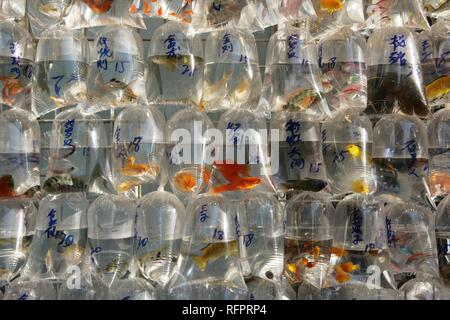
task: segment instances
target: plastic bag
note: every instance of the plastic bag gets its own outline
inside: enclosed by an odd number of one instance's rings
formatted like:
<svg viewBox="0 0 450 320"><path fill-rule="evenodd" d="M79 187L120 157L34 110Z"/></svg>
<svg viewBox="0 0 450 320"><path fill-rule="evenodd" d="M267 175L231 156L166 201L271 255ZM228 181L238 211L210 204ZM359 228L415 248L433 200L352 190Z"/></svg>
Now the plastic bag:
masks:
<svg viewBox="0 0 450 320"><path fill-rule="evenodd" d="M264 83L258 108L266 112L283 110L301 112L314 115L320 118L330 115L330 111L323 95L323 89L321 83L321 73L317 59L317 48L309 33L309 19L302 19L302 28L288 27L282 29L271 36L267 50L266 69Z"/></svg>
<svg viewBox="0 0 450 320"><path fill-rule="evenodd" d="M156 29L153 34L147 59L148 67L146 71L146 83L148 102L167 105L178 105L178 104L199 106L202 95L202 90L204 70L204 60L203 45L200 37L187 36L184 25L174 23L166 23Z"/></svg>
<svg viewBox="0 0 450 320"><path fill-rule="evenodd" d="M111 182L111 176L109 154L110 156L108 147L110 143L103 120L95 114L88 113L84 109L84 105L78 105L57 115L53 123L50 140L50 148L49 153L48 168L43 187L46 192L50 193L73 192L86 192L97 194L110 193L114 191Z"/></svg>
<svg viewBox="0 0 450 320"><path fill-rule="evenodd" d="M10 284L5 293L4 300L56 300L57 296L56 290L54 286L51 282L44 280L28 279L20 278Z"/></svg>
<svg viewBox="0 0 450 320"><path fill-rule="evenodd" d="M447 0L423 0L424 9L427 15L432 17L435 18L446 16L450 13L450 2Z"/></svg>
<svg viewBox="0 0 450 320"><path fill-rule="evenodd" d="M36 228L30 249L30 254L25 268L23 274L30 277L63 281L68 276L72 274L74 267L81 267L84 258L87 241L87 212L89 204L84 193L65 193L57 195L49 195L41 200L36 220Z"/></svg>
<svg viewBox="0 0 450 320"><path fill-rule="evenodd" d="M213 129L214 125L205 113L190 109L184 109L174 114L168 122L167 125L166 135L168 140L167 153L169 159L168 172L170 185L173 193L186 203L194 196L202 191L209 182L212 167L211 163L207 163L207 149L210 141L207 136L208 131Z"/></svg>
<svg viewBox="0 0 450 320"><path fill-rule="evenodd" d="M22 196L33 197L40 189L40 144L41 134L39 124L30 112L17 108L14 108L0 113L0 146L0 197L9 197Z"/></svg>
<svg viewBox="0 0 450 320"><path fill-rule="evenodd" d="M0 287L2 287L20 273L25 265L29 253L31 241L34 233L34 227L37 211L32 201L23 199L3 198L0 201L0 252L1 256L0 263Z"/></svg>
<svg viewBox="0 0 450 320"><path fill-rule="evenodd" d="M74 0L35 0L31 1L27 1L26 5L26 13L30 24L30 28L32 32L34 37L38 38L42 32L46 29L56 25L61 25L65 16L71 11Z"/></svg>
<svg viewBox="0 0 450 320"><path fill-rule="evenodd" d="M254 32L262 29L261 25L257 20L256 6L257 0L197 0L194 2L193 11L192 22L189 26L189 34L209 32L221 29L246 29L250 32Z"/></svg>
<svg viewBox="0 0 450 320"><path fill-rule="evenodd" d="M62 282L58 290L58 300L82 300L86 301L95 300L111 300L110 290L102 281L99 277L92 273L88 270L82 270L80 282L78 287L73 285L70 281L66 281Z"/></svg>
<svg viewBox="0 0 450 320"><path fill-rule="evenodd" d="M435 202L438 202L448 194L450 194L450 129L450 108L444 108L433 115L433 116L427 127L428 129L429 152L430 166L429 184L431 196Z"/></svg>
<svg viewBox="0 0 450 320"><path fill-rule="evenodd" d="M111 300L156 300L156 294L155 290L152 285L148 283L145 279L134 277L130 277L125 279L119 279L115 280L111 287Z"/></svg>
<svg viewBox="0 0 450 320"><path fill-rule="evenodd" d="M421 59L425 92L429 106L433 107L437 107L446 103L450 102L450 46L449 42L450 38L450 21L440 20L431 27L431 32L425 31L421 33L417 36L420 55Z"/></svg>
<svg viewBox="0 0 450 320"><path fill-rule="evenodd" d="M228 110L234 108L241 108L255 105L258 101L261 90L261 81L258 56L255 39L253 35L243 30L234 29L236 30L226 29L226 30L209 33L206 43L203 95L200 106L208 112Z"/></svg>
<svg viewBox="0 0 450 320"><path fill-rule="evenodd" d="M273 113L270 126L271 132L278 129L279 135L279 140L271 138L271 146L277 144L279 152L271 155L272 167L272 180L278 192L283 193L294 191L312 191L317 192L325 188L328 184L322 151L320 131L320 124L311 116L296 112L290 112L283 111ZM278 164L275 171L274 164L275 160Z"/></svg>
<svg viewBox="0 0 450 320"><path fill-rule="evenodd" d="M25 14L26 0L1 0L0 3L0 14L7 18L8 19L20 20L24 18Z"/></svg>
<svg viewBox="0 0 450 320"><path fill-rule="evenodd" d="M372 152L373 134L372 125L369 119L365 116L360 116L357 110L344 110L331 119L327 119L322 128L322 146L324 159L330 186L333 193L341 196L350 192L366 194L373 193L376 187L374 178L372 172Z"/></svg>
<svg viewBox="0 0 450 320"><path fill-rule="evenodd" d="M193 5L195 4L195 0L132 0L129 8L129 12L133 15L141 17L156 17L165 19L175 21L186 24L190 24L192 22L193 10Z"/></svg>
<svg viewBox="0 0 450 320"><path fill-rule="evenodd" d="M399 288L400 294L403 294L406 300L446 300L450 300L450 292L448 288L444 285L440 279L422 275L418 277L410 280Z"/></svg>
<svg viewBox="0 0 450 320"><path fill-rule="evenodd" d="M89 59L88 55L89 51L88 43L82 32L69 30L58 28L53 28L42 33L37 47L35 71L33 77L32 108L35 114L41 116L60 108L82 102L87 100L87 88L86 84Z"/></svg>
<svg viewBox="0 0 450 320"><path fill-rule="evenodd" d="M366 41L360 34L352 30L348 27L344 27L328 34L319 42L318 47L319 66L320 66L323 74L322 79L322 86L324 91L324 95L332 112L336 112L345 108L355 108L363 112L367 105L367 83L366 60L365 56L366 52Z"/></svg>
<svg viewBox="0 0 450 320"><path fill-rule="evenodd" d="M367 60L368 67L367 71L368 83L368 105L366 112L371 118L378 119L382 114L401 112L405 114L414 115L424 118L430 115L430 109L427 104L423 82L423 77L419 53L414 33L406 28L402 27L386 27L378 30L371 35L368 41L367 48L368 55Z"/></svg>
<svg viewBox="0 0 450 320"><path fill-rule="evenodd" d="M296 23L299 19L303 18L308 17L314 20L317 19L317 14L315 8L310 0L280 0L279 7L279 11L284 20L280 20L281 23L285 22L291 23Z"/></svg>
<svg viewBox="0 0 450 320"><path fill-rule="evenodd" d="M97 36L95 42L95 55L92 51L90 66L87 83L89 90L90 99L94 101L93 107L90 111L97 112L102 110L142 103L146 105L146 96L145 91L143 47L142 40L136 30L127 27L119 26L113 26L103 29Z"/></svg>
<svg viewBox="0 0 450 320"><path fill-rule="evenodd" d="M241 269L238 252L239 248L236 230L237 226L233 218L233 213L236 209L236 203L220 195L199 195L188 204L187 212L180 257L177 263L177 268L175 273L168 285L168 294L171 299L182 300L242 300L248 298L248 293Z"/></svg>
<svg viewBox="0 0 450 320"><path fill-rule="evenodd" d="M390 262L389 269L394 276L399 288L411 274L422 275L428 275L434 277L439 277L439 266L437 256L434 215L426 208L409 203L393 201L386 206L386 227L389 250Z"/></svg>
<svg viewBox="0 0 450 320"><path fill-rule="evenodd" d="M64 17L64 21L67 26L72 29L86 28L103 26L118 25L144 29L145 25L142 19L136 16L132 16L129 11L129 8L132 0L73 0L73 4L68 15Z"/></svg>
<svg viewBox="0 0 450 320"><path fill-rule="evenodd" d="M16 23L6 20L0 20L0 65L0 103L10 107L26 105L30 97L31 91L31 84L33 69L33 62L35 51L32 38L26 30Z"/></svg>
<svg viewBox="0 0 450 320"><path fill-rule="evenodd" d="M156 108L147 106L125 108L115 120L112 153L112 168L113 182L118 192L126 192L132 188L139 186L145 183L153 183L157 187L164 186L165 182L164 172L165 146L165 121L164 117Z"/></svg>
<svg viewBox="0 0 450 320"><path fill-rule="evenodd" d="M416 117L397 114L384 116L375 126L374 130L372 158L372 163L376 180L376 195L386 195L388 198L418 203L424 206L431 205L428 185L429 165L428 142L426 129L423 123Z"/></svg>
<svg viewBox="0 0 450 320"><path fill-rule="evenodd" d="M450 253L450 197L446 197L439 205L436 215L436 240L440 274L442 279L447 286L450 284L450 259L449 261Z"/></svg>

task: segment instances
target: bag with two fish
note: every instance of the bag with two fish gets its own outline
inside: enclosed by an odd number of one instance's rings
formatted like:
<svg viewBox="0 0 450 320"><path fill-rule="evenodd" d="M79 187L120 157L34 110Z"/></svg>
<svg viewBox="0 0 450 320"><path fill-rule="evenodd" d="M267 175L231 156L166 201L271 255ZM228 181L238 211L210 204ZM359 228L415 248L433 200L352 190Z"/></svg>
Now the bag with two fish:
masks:
<svg viewBox="0 0 450 320"><path fill-rule="evenodd" d="M337 27L342 26L348 26L358 30L364 23L364 13L363 0L312 0L313 6L317 16L317 19L312 20L311 29L312 36L316 38L320 38L328 31L333 30Z"/></svg>
<svg viewBox="0 0 450 320"><path fill-rule="evenodd" d="M33 1L27 1L26 12L30 25L30 27L34 37L38 38L43 31L51 26L56 25L63 23L63 19L71 11L74 0L37 0Z"/></svg>
<svg viewBox="0 0 450 320"><path fill-rule="evenodd" d="M129 12L134 16L143 17L148 17L152 18L156 17L164 19L169 20L180 22L185 24L189 24L192 22L193 10L193 5L195 4L195 0L132 0L129 8Z"/></svg>
<svg viewBox="0 0 450 320"><path fill-rule="evenodd" d="M262 27L257 18L256 7L256 0L198 0L194 3L192 23L189 26L189 34L203 33L226 28L231 29L238 28L247 30L251 32L262 30Z"/></svg>
<svg viewBox="0 0 450 320"><path fill-rule="evenodd" d="M74 0L73 5L68 15L64 19L65 23L69 28L74 29L105 26L110 25L121 25L136 28L146 28L142 18L136 16L132 16L129 10L131 0Z"/></svg>
<svg viewBox="0 0 450 320"><path fill-rule="evenodd" d="M364 32L368 34L374 30L384 26L393 26L397 25L397 22L400 18L404 27L421 30L429 30L429 25L425 13L422 1L418 0L370 0L366 2L365 7L366 20L364 26Z"/></svg>

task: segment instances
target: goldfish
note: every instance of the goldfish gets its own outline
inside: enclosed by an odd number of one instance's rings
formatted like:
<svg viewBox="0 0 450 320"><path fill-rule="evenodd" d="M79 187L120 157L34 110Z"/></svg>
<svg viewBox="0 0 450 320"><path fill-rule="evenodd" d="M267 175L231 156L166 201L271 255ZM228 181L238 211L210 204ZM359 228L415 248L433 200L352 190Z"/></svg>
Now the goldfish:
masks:
<svg viewBox="0 0 450 320"><path fill-rule="evenodd" d="M180 172L175 175L173 183L177 189L183 192L189 193L194 192L196 187L197 187L197 182L193 174L189 172ZM203 175L203 183L208 184L210 176L210 174L209 170L205 169L204 168Z"/></svg>
<svg viewBox="0 0 450 320"><path fill-rule="evenodd" d="M242 74L239 84L238 84L233 92L233 98L237 101L242 101L247 99L250 93L251 83L250 79Z"/></svg>
<svg viewBox="0 0 450 320"><path fill-rule="evenodd" d="M90 9L95 13L98 14L102 14L110 10L112 6L114 0L81 0L86 4L87 4Z"/></svg>
<svg viewBox="0 0 450 320"><path fill-rule="evenodd" d="M240 164L224 164L214 163L215 167L219 170L222 176L230 183L214 187L212 192L219 193L227 191L244 190L248 190L252 189L262 182L261 178L251 177L249 171L249 166Z"/></svg>
<svg viewBox="0 0 450 320"><path fill-rule="evenodd" d="M320 256L320 254L321 250L319 246L315 246L313 250L312 251L313 257L316 261Z"/></svg>
<svg viewBox="0 0 450 320"><path fill-rule="evenodd" d="M305 258L302 258L301 263L308 268L312 268L316 265L315 262L312 262Z"/></svg>
<svg viewBox="0 0 450 320"><path fill-rule="evenodd" d="M220 80L213 84L212 85L206 84L204 90L204 95L203 99L206 101L211 101L221 97L225 96L225 92L227 83L233 74L233 70L231 72L224 74Z"/></svg>
<svg viewBox="0 0 450 320"><path fill-rule="evenodd" d="M341 264L339 267L344 271L349 273L360 269L360 267L359 265L355 265L351 262L348 262Z"/></svg>
<svg viewBox="0 0 450 320"><path fill-rule="evenodd" d="M287 98L288 103L282 108L285 109L295 109L293 110L299 109L303 110L307 109L312 105L318 101L319 97L318 93L315 90L311 89L301 89L288 95Z"/></svg>
<svg viewBox="0 0 450 320"><path fill-rule="evenodd" d="M441 192L446 193L450 193L450 174L443 172L433 172L432 174L431 172L429 179L432 192L436 192L439 193Z"/></svg>
<svg viewBox="0 0 450 320"><path fill-rule="evenodd" d="M343 1L337 0L321 0L320 3L320 7L322 11L326 11L330 14L332 14L337 11L340 11L343 7L344 6Z"/></svg>
<svg viewBox="0 0 450 320"><path fill-rule="evenodd" d="M1 177L0 178L0 197L12 197L16 195L14 191L14 181L12 176L10 175L6 175Z"/></svg>
<svg viewBox="0 0 450 320"><path fill-rule="evenodd" d="M339 257L344 257L348 256L348 252L343 248L332 247L331 250L331 254L333 254Z"/></svg>
<svg viewBox="0 0 450 320"><path fill-rule="evenodd" d="M426 96L430 102L440 99L449 94L450 90L450 76L447 75L439 77L426 86L425 90L426 92Z"/></svg>
<svg viewBox="0 0 450 320"><path fill-rule="evenodd" d="M143 0L142 3L142 9L144 14L148 16L151 13L152 9L152 8L148 2L149 1ZM135 14L138 12L138 6L136 6L136 1L133 1L132 5L130 7L130 13Z"/></svg>
<svg viewBox="0 0 450 320"><path fill-rule="evenodd" d="M364 154L361 147L357 145L353 144L348 144L346 148L347 153L350 154L351 157L355 159L357 158L361 158Z"/></svg>
<svg viewBox="0 0 450 320"><path fill-rule="evenodd" d="M201 256L192 256L192 261L193 259L195 265L203 272L206 267L208 262L214 261L219 259L223 257L226 257L237 254L237 242L238 241L234 240L230 242L225 242L211 243L201 250L202 254Z"/></svg>
<svg viewBox="0 0 450 320"><path fill-rule="evenodd" d="M368 183L362 179L358 179L358 180L353 181L352 186L352 191L356 193L368 194L370 191L370 189Z"/></svg>
<svg viewBox="0 0 450 320"><path fill-rule="evenodd" d="M141 176L145 174L149 174L153 176L157 176L159 174L160 168L159 166L151 166L147 164L136 164L135 161L136 161L135 157L131 156L127 158L125 165L121 168L120 173L125 176L130 177L136 177Z"/></svg>
<svg viewBox="0 0 450 320"><path fill-rule="evenodd" d="M335 279L340 283L344 283L347 282L351 280L351 276L340 267L342 266L334 266L335 275Z"/></svg>
<svg viewBox="0 0 450 320"><path fill-rule="evenodd" d="M21 93L24 89L20 82L20 80L13 77L7 76L0 76L0 81L2 84L2 99L7 102L12 101L13 97Z"/></svg>

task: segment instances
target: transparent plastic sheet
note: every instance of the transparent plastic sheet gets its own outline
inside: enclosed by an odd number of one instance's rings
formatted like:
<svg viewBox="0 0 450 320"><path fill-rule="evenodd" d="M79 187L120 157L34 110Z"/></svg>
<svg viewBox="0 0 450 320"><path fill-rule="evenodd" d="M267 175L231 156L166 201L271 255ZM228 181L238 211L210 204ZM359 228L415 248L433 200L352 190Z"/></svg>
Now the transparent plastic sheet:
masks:
<svg viewBox="0 0 450 320"><path fill-rule="evenodd" d="M25 15L26 0L1 0L0 3L0 14L8 19L13 19L17 21L23 19Z"/></svg>
<svg viewBox="0 0 450 320"><path fill-rule="evenodd" d="M247 288L249 293L248 300L287 300L296 300L296 293L290 286L286 279L282 279L281 281L274 281L255 277L246 281Z"/></svg>
<svg viewBox="0 0 450 320"><path fill-rule="evenodd" d="M317 53L317 48L315 42L311 39L309 31L309 19L303 19L300 28L292 27L283 28L271 36L268 44L264 82L258 109L266 113L280 111L285 111L300 112L322 118L331 115L328 105L324 97L321 79L321 71L318 64Z"/></svg>
<svg viewBox="0 0 450 320"><path fill-rule="evenodd" d="M124 109L116 118L114 124L114 130L112 146L112 173L114 185L118 193L124 193L129 191L133 188L148 183L153 185L157 188L165 185L166 180L165 147L165 120L163 115L153 106L137 106Z"/></svg>
<svg viewBox="0 0 450 320"><path fill-rule="evenodd" d="M48 195L41 200L36 220L35 232L33 237L27 262L22 275L28 277L50 280L64 281L72 272L74 267L81 267L85 253L87 241L87 218L86 216L89 204L84 193L65 193L57 195Z"/></svg>
<svg viewBox="0 0 450 320"><path fill-rule="evenodd" d="M326 120L322 127L322 147L325 167L327 172L328 182L332 192L337 195L344 195L351 192L365 194L374 193L376 188L375 181L372 170L372 153L373 135L372 124L368 117L360 115L358 111L350 109L341 111L334 118Z"/></svg>
<svg viewBox="0 0 450 320"><path fill-rule="evenodd" d="M134 16L142 17L159 18L179 22L185 24L189 24L192 22L193 14L193 7L195 4L196 0L132 0L129 8L129 12Z"/></svg>
<svg viewBox="0 0 450 320"><path fill-rule="evenodd" d="M186 27L178 23L173 22L166 23L156 29L153 34L147 59L146 78L145 76L148 102L166 105L180 105L178 104L199 106L202 97L204 69L204 59L203 44L199 36L188 36L186 32Z"/></svg>
<svg viewBox="0 0 450 320"><path fill-rule="evenodd" d="M372 154L372 165L374 169L374 175L376 179L376 195L379 196L383 195L392 199L401 200L420 204L424 206L434 206L430 200L430 193L428 185L429 167L428 139L426 129L423 123L416 117L398 114L384 116L374 127L374 132Z"/></svg>
<svg viewBox="0 0 450 320"><path fill-rule="evenodd" d="M296 112L290 112L282 111L277 112L272 115L270 127L271 131L278 130L279 132L278 140L272 138L271 145L278 144L279 154L272 154L272 162L278 161L278 169L272 171L272 179L278 193L284 193L294 191L310 191L317 192L326 188L328 183L321 143L320 126L319 122L311 116Z"/></svg>
<svg viewBox="0 0 450 320"><path fill-rule="evenodd" d="M237 204L221 195L204 194L198 196L190 202L188 206L180 257L178 261L176 271L168 285L168 295L171 299L184 300L245 300L248 296L248 292L240 266L238 239L236 232L236 224L233 217Z"/></svg>
<svg viewBox="0 0 450 320"><path fill-rule="evenodd" d="M431 27L431 31L424 31L417 35L418 45L422 65L423 77L425 88L425 93L429 106L435 108L450 102L450 46L449 42L450 38L450 20L440 20Z"/></svg>
<svg viewBox="0 0 450 320"><path fill-rule="evenodd" d="M333 231L333 248L330 262L332 266L329 270L328 284L333 291L343 284L348 286L359 285L365 285L365 290L378 289L396 289L395 280L389 273L389 251L387 243L384 204L371 196L355 194L346 197L337 205L336 213L332 219Z"/></svg>
<svg viewBox="0 0 450 320"><path fill-rule="evenodd" d="M168 140L167 150L168 162L168 176L171 189L185 204L196 195L201 192L208 183L211 175L212 163L208 163L207 158L207 149L212 140L208 137L208 133L215 127L212 122L205 113L191 109L184 109L174 114L167 123L166 136Z"/></svg>
<svg viewBox="0 0 450 320"><path fill-rule="evenodd" d="M321 38L325 33L338 27L345 26L357 29L361 28L364 24L364 11L363 0L311 0L315 11L317 15L317 19L312 20L311 25L311 32L313 37L317 38Z"/></svg>
<svg viewBox="0 0 450 320"><path fill-rule="evenodd" d="M110 290L102 281L102 280L90 271L85 268L81 272L80 278L79 289L71 283L67 281L62 282L60 287L58 289L58 300L68 301L73 300L89 301L94 300L111 300Z"/></svg>
<svg viewBox="0 0 450 320"><path fill-rule="evenodd" d="M416 278L410 280L405 283L399 290L401 295L404 295L405 300L450 300L450 292L448 288L442 282L442 281L436 278L421 275Z"/></svg>
<svg viewBox="0 0 450 320"><path fill-rule="evenodd" d="M448 286L450 283L450 197L446 197L439 205L436 214L436 238L438 258L439 264L440 276L444 283Z"/></svg>
<svg viewBox="0 0 450 320"><path fill-rule="evenodd" d="M141 274L151 283L157 288L162 288L168 283L174 272L180 252L183 233L183 228L186 217L185 207L177 197L170 193L162 191L156 191L145 196L138 201L137 208L137 246L136 256Z"/></svg>
<svg viewBox="0 0 450 320"><path fill-rule="evenodd" d="M3 143L0 144L0 197L10 197L23 196L32 197L40 191L40 146L41 134L39 124L30 112L17 108L14 108L0 113L0 139Z"/></svg>
<svg viewBox="0 0 450 320"><path fill-rule="evenodd" d="M369 33L378 28L389 26L397 26L400 20L403 26L415 30L428 30L430 27L428 23L422 0L366 0L365 7L366 21L364 26L365 32Z"/></svg>
<svg viewBox="0 0 450 320"><path fill-rule="evenodd" d="M450 2L447 0L423 0L424 9L427 15L433 18L438 18L444 16L448 16L450 13Z"/></svg>
<svg viewBox="0 0 450 320"><path fill-rule="evenodd" d="M35 0L31 1L27 1L26 6L26 12L29 22L31 31L34 37L39 38L40 34L46 29L51 27L55 25L59 25L63 24L63 20L66 15L71 11L74 0Z"/></svg>
<svg viewBox="0 0 450 320"><path fill-rule="evenodd" d="M136 16L132 16L129 11L130 4L132 0L73 0L73 4L68 14L64 18L64 22L69 28L74 29L117 25L126 26L134 28L145 28L145 24L142 18Z"/></svg>
<svg viewBox="0 0 450 320"><path fill-rule="evenodd" d="M118 279L112 284L111 289L111 300L156 300L156 296L155 289L145 279L134 277L130 277L125 279Z"/></svg>
<svg viewBox="0 0 450 320"><path fill-rule="evenodd" d="M221 134L221 141L214 140L214 164L210 181L207 192L208 191L214 194L225 194L229 197L240 197L243 191L256 190L272 192L275 190L271 180L273 165L269 158L268 139L266 120L262 115L246 109L232 110L223 113L218 122L217 128ZM277 156L272 154L272 157Z"/></svg>
<svg viewBox="0 0 450 320"><path fill-rule="evenodd" d="M203 95L200 106L205 112L222 111L234 108L246 108L257 104L261 88L261 81L258 56L255 39L253 35L245 30L231 29L220 30L209 34L206 42L204 79L203 88Z"/></svg>
<svg viewBox="0 0 450 320"><path fill-rule="evenodd" d="M331 219L335 212L330 200L331 196L323 192L316 193L310 192L303 192L288 200L285 210L284 253L284 273L290 284L306 284L311 286L311 290L320 289L327 286L326 277L332 251L332 231Z"/></svg>
<svg viewBox="0 0 450 320"><path fill-rule="evenodd" d="M88 244L90 252L91 262L91 267L94 273L102 279L104 283L110 287L116 280L126 276L135 254L136 246L135 227L136 229L136 207L134 201L122 195L102 195L92 202L89 208L87 216L88 220Z"/></svg>
<svg viewBox="0 0 450 320"><path fill-rule="evenodd" d="M34 279L17 279L9 285L6 291L4 296L4 300L56 300L57 296L56 290L52 283L48 282L44 280Z"/></svg>
<svg viewBox="0 0 450 320"><path fill-rule="evenodd" d="M0 288L4 286L22 271L28 257L32 238L34 233L34 227L37 211L32 201L18 198L1 198L0 203Z"/></svg>
<svg viewBox="0 0 450 320"><path fill-rule="evenodd" d="M63 107L77 104L79 102L86 102L88 94L86 82L89 66L89 45L82 32L69 30L59 27L54 27L43 32L39 39L35 61L35 68L33 75L32 108L36 115L41 116Z"/></svg>
<svg viewBox="0 0 450 320"><path fill-rule="evenodd" d="M258 279L269 280L277 283L281 283L283 272L283 258L284 254L283 245L283 211L281 205L275 196L271 193L255 191L249 191L243 198L234 216L239 244L239 252L243 274L247 282Z"/></svg>
<svg viewBox="0 0 450 320"><path fill-rule="evenodd" d="M430 191L432 199L436 202L438 202L443 198L450 193L450 113L450 108L444 108L434 114L427 127L428 131L430 168L429 183Z"/></svg>
<svg viewBox="0 0 450 320"><path fill-rule="evenodd" d="M431 211L427 208L410 203L395 201L389 201L385 208L386 216L386 231L390 257L389 268L390 272L395 278L398 288L399 288L415 274L417 278L424 276L439 278L439 267L437 255L437 251L435 229L435 218Z"/></svg>
<svg viewBox="0 0 450 320"><path fill-rule="evenodd" d="M32 38L28 31L15 22L1 19L0 24L0 103L9 107L20 107L27 108L29 99L31 94L31 82L33 70L33 63L35 51Z"/></svg>
<svg viewBox="0 0 450 320"><path fill-rule="evenodd" d="M188 32L190 34L202 33L220 30L223 29L245 29L249 32L261 31L263 28L257 14L257 0L196 0L193 4L193 12L192 21L189 25Z"/></svg>
<svg viewBox="0 0 450 320"><path fill-rule="evenodd" d="M93 194L115 193L111 182L112 181L109 154L110 139L108 136L103 120L95 114L86 112L82 103L78 105L66 111L59 113L54 120L50 135L48 168L43 185L43 189L48 193L79 192L87 192Z"/></svg>
<svg viewBox="0 0 450 320"><path fill-rule="evenodd" d="M89 110L95 112L121 107L127 107L131 105L146 104L145 81L144 76L145 70L142 40L136 30L128 27L120 26L113 26L105 28L99 32L91 49L91 58L88 76L87 85L89 89L89 100L94 102Z"/></svg>
<svg viewBox="0 0 450 320"><path fill-rule="evenodd" d="M414 33L406 28L397 26L395 27L383 27L375 32L369 37L367 45L367 52L373 53L367 56L368 100L368 106L365 112L372 118L376 119L380 118L383 114L396 113L400 112L405 114L416 115L421 118L427 118L430 114L430 108L427 104L423 82L423 76L417 41Z"/></svg>
<svg viewBox="0 0 450 320"><path fill-rule="evenodd" d="M276 25L285 20L282 15L280 11L281 4L283 0L261 0L256 2L256 15L259 22L263 29Z"/></svg>
<svg viewBox="0 0 450 320"><path fill-rule="evenodd" d="M332 112L334 113L346 108L355 108L361 111L365 111L367 104L367 88L366 51L366 41L360 34L352 30L348 27L342 27L324 36L318 44L318 62L323 74L322 79L322 86L325 97Z"/></svg>

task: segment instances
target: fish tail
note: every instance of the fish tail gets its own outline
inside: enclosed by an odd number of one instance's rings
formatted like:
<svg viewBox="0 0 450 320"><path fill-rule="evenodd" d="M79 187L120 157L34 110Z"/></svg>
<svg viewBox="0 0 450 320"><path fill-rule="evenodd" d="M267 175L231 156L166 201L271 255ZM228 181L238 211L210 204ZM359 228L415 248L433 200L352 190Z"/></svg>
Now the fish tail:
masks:
<svg viewBox="0 0 450 320"><path fill-rule="evenodd" d="M203 272L205 269L207 264L207 260L202 256L193 256L192 259L195 265Z"/></svg>
<svg viewBox="0 0 450 320"><path fill-rule="evenodd" d="M151 7L149 3L147 2L149 1L145 1L143 2L144 14L149 15L151 11Z"/></svg>

